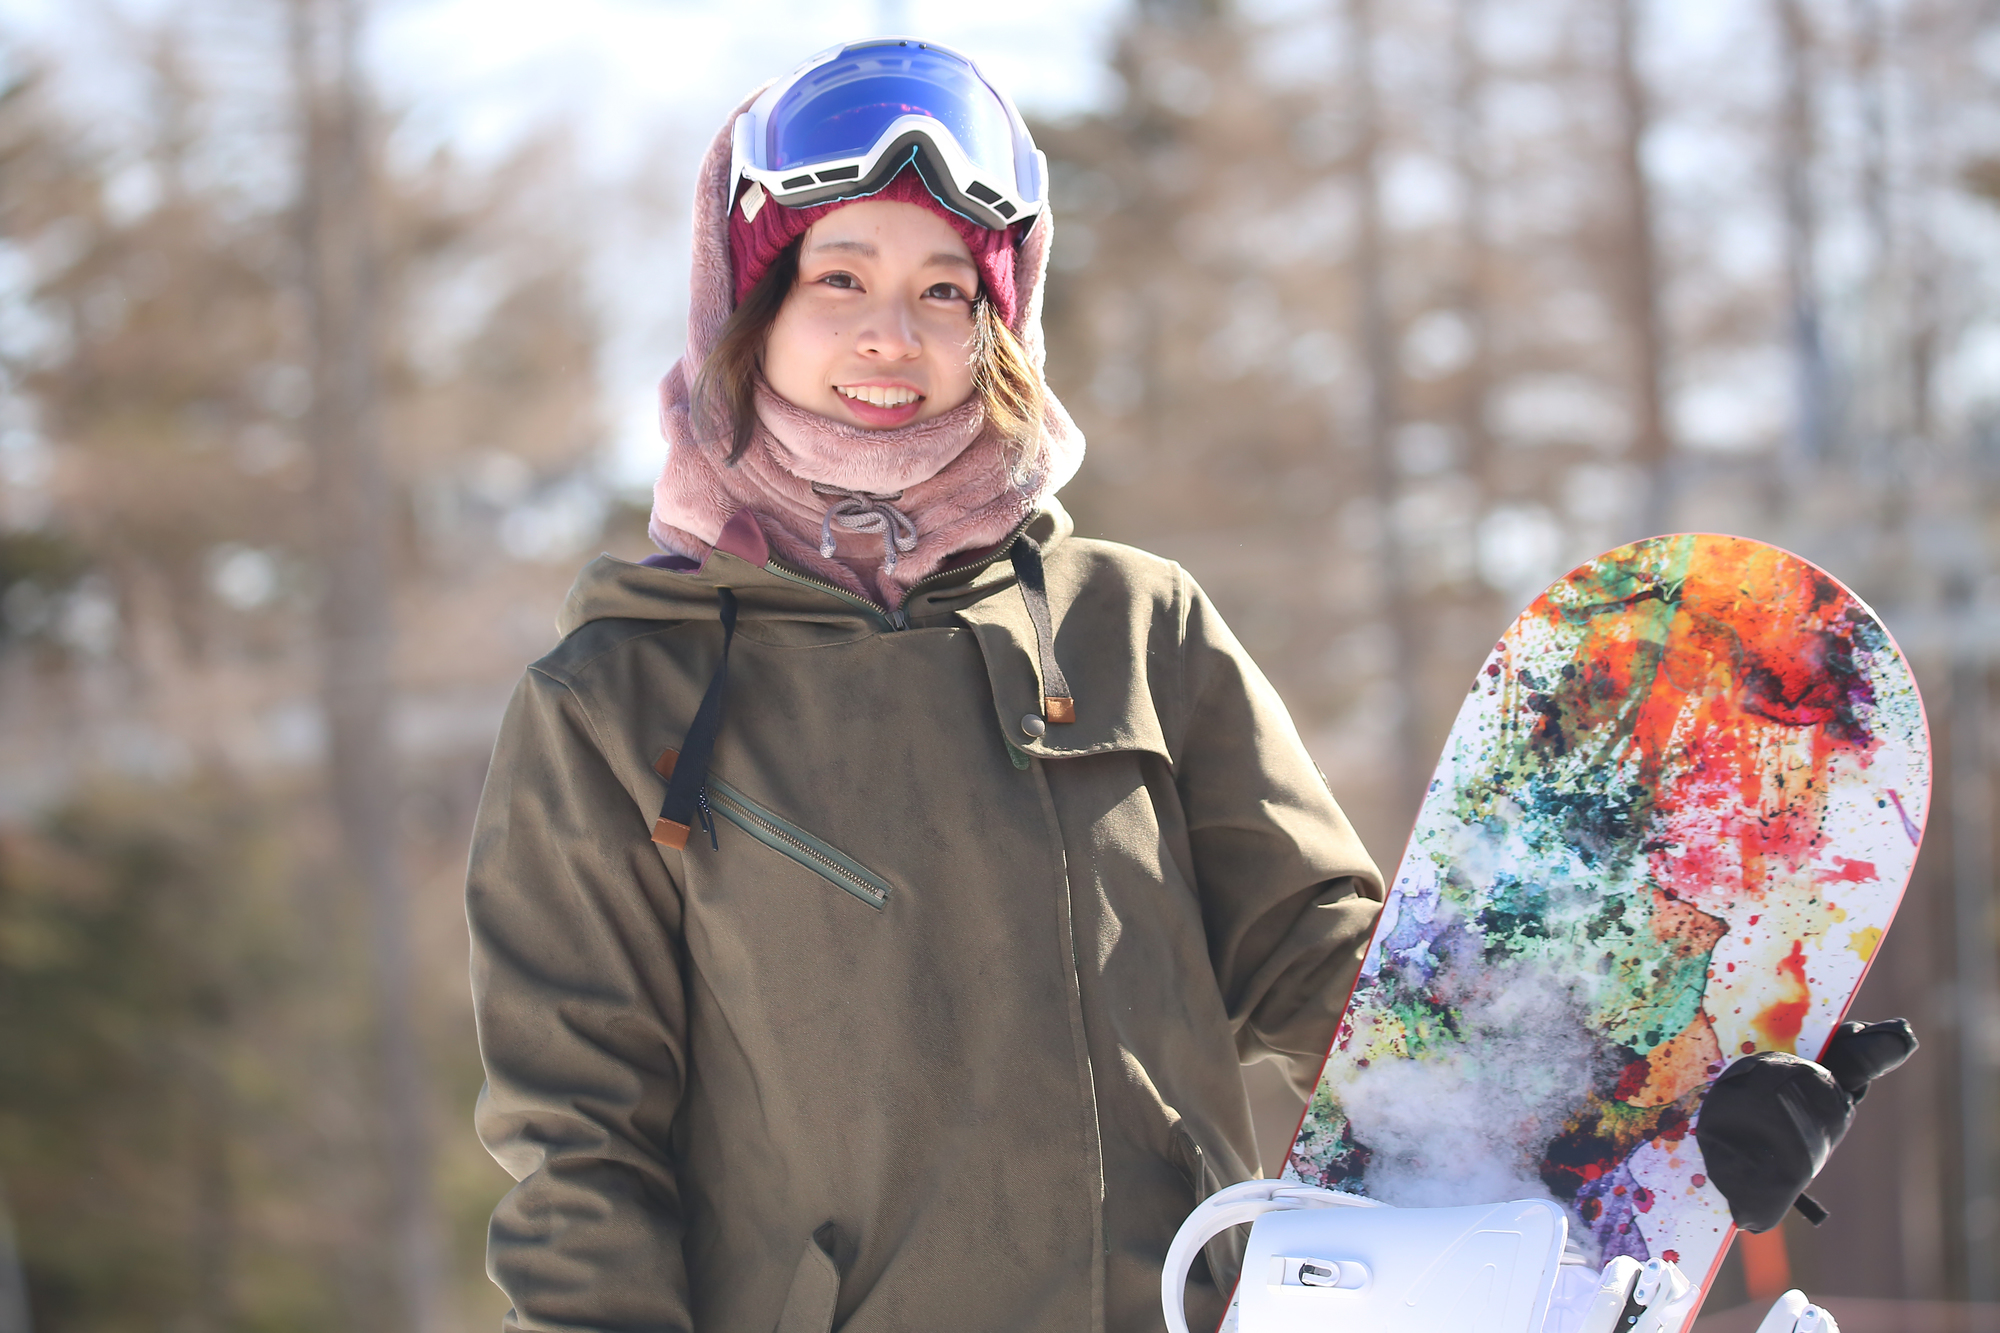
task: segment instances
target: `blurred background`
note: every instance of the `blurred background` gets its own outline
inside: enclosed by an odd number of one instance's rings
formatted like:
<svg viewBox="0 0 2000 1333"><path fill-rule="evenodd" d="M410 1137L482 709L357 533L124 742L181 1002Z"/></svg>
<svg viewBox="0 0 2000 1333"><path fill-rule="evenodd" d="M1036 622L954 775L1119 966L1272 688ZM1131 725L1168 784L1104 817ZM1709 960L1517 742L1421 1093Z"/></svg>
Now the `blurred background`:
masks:
<svg viewBox="0 0 2000 1333"><path fill-rule="evenodd" d="M501 706L581 564L601 549L638 558L658 444L651 395L683 337L689 184L697 155L740 94L825 45L878 31L912 31L968 50L1022 103L1055 170L1048 377L1090 438L1085 470L1064 496L1083 530L1176 557L1201 580L1276 683L1378 860L1393 863L1464 685L1515 611L1549 579L1599 550L1660 530L1711 528L1777 541L1821 563L1872 602L1914 661L1930 708L1940 778L1917 876L1855 1013L1912 1018L1925 1048L1871 1097L1817 1190L1834 1218L1739 1250L1708 1304L1716 1312L1801 1281L1851 1329L1961 1329L2000 1314L1992 664L2000 607L2000 2L1955 0L1022 0L1004 7L830 0L0 0L0 1332L369 1328L396 1333L493 1329L504 1304L481 1274L484 1218L507 1183L469 1131L477 1084L459 892L467 833ZM1249 1074L1274 1162L1299 1110L1260 1069Z"/></svg>

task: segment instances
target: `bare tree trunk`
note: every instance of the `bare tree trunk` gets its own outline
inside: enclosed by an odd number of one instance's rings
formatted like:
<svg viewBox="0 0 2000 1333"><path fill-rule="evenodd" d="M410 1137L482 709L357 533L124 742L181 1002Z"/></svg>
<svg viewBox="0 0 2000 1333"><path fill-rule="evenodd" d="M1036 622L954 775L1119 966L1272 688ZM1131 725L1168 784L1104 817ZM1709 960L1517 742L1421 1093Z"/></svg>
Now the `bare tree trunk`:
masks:
<svg viewBox="0 0 2000 1333"><path fill-rule="evenodd" d="M1945 1219L1942 1253L1922 1257L1925 1276L1944 1270L1967 1301L1990 1302L2000 1296L2000 1092L1995 1083L1996 1044L2000 1044L2000 941L1994 914L1993 789L1989 741L1991 666L1982 589L1992 565L1984 530L1991 503L1978 483L1974 440L1967 434L1960 457L1957 531L1916 533L1932 516L1914 478L1943 448L1933 411L1935 362L1943 334L1939 296L1944 280L1928 210L1919 203L1960 165L1934 124L1938 91L1909 25L1921 32L1922 7L1849 0L1854 91L1861 124L1857 202L1871 246L1859 337L1855 416L1857 479L1874 501L1875 580L1886 588L1919 599L1935 570L1938 537L1955 537L1947 602L1955 622L1947 739L1948 832L1952 867L1951 933L1955 965L1947 1002L1956 1056L1945 1081L1957 1104L1939 1117L1948 1144L1932 1205ZM1957 40L1976 40L1976 29L1954 33Z"/></svg>
<svg viewBox="0 0 2000 1333"><path fill-rule="evenodd" d="M206 1042L188 1041L180 1056L187 1070L188 1166L193 1219L192 1262L196 1284L192 1324L199 1333L222 1333L236 1325L235 1280L237 1230L234 1183L230 1171L229 1148L233 1117L228 1090L219 1065L225 1054L218 1048L225 1038L221 1029L211 1029Z"/></svg>
<svg viewBox="0 0 2000 1333"><path fill-rule="evenodd" d="M1651 123L1651 106L1637 57L1643 0L1613 0L1613 78L1620 116L1616 161L1620 190L1618 277L1631 348L1635 453L1644 486L1638 515L1642 536L1662 532L1670 520L1672 505L1672 451L1665 404L1665 338L1661 306L1653 192L1644 164L1644 147Z"/></svg>
<svg viewBox="0 0 2000 1333"><path fill-rule="evenodd" d="M1491 403L1495 381L1492 275L1495 267L1486 114L1487 66L1479 44L1479 28L1487 9L1486 0L1456 0L1452 14L1452 54L1454 73L1451 155L1460 198L1459 239L1461 262L1457 304L1471 340L1456 409L1465 449L1465 473L1476 487L1478 521L1483 521L1504 498L1491 418ZM1479 610L1496 626L1506 622L1509 594L1475 579Z"/></svg>
<svg viewBox="0 0 2000 1333"><path fill-rule="evenodd" d="M1394 713L1392 749L1384 771L1397 815L1415 815L1421 774L1428 769L1419 753L1422 742L1418 681L1419 648L1416 639L1416 612L1407 577L1407 560L1397 515L1400 489L1395 448L1400 368L1396 327L1389 306L1387 271L1388 255L1380 196L1379 163L1382 129L1374 50L1375 24L1373 0L1346 0L1349 58L1348 86L1353 97L1355 134L1351 165L1356 193L1358 228L1355 257L1359 335L1368 382L1367 445L1380 532L1376 549L1379 624L1390 639L1389 668Z"/></svg>
<svg viewBox="0 0 2000 1333"><path fill-rule="evenodd" d="M447 1307L443 1249L433 1196L424 1075L415 1026L406 889L400 855L397 764L391 735L393 591L389 561L391 493L383 457L379 371L382 355L382 266L375 214L374 145L359 48L363 0L290 0L295 74L303 130L299 212L305 295L312 335L313 402L308 422L320 509L322 577L322 701L327 727L330 783L348 875L365 891L376 1016L390 1238L406 1328L413 1333L440 1333Z"/></svg>
<svg viewBox="0 0 2000 1333"><path fill-rule="evenodd" d="M1960 1243L1965 1259L1965 1300L1985 1302L1995 1299L1995 1247L2000 1241L2000 1199L1996 1199L1993 1127L1999 1110L1992 1073L1992 1046L2000 983L1996 983L1992 827L1993 798L1986 745L1989 682L1986 656L1976 615L1978 601L1972 579L1963 579L1959 590L1961 638L1953 671L1950 710L1951 851L1953 868L1960 1143L1960 1169L1963 1188Z"/></svg>
<svg viewBox="0 0 2000 1333"><path fill-rule="evenodd" d="M1849 22L1852 32L1852 78L1861 127L1858 172L1858 202L1870 248L1856 356L1857 368L1852 406L1853 461L1875 472L1886 460L1886 441L1896 433L1893 404L1900 396L1891 386L1893 355L1887 350L1895 344L1892 275L1896 260L1890 198L1889 130L1884 86L1886 27L1878 0L1848 0ZM1880 514L1894 513L1896 505L1885 499ZM1868 535L1880 542L1879 532Z"/></svg>
<svg viewBox="0 0 2000 1333"><path fill-rule="evenodd" d="M17 1247L15 1230L4 1189L0 1189L0 1333L31 1333L32 1328L25 1279Z"/></svg>
<svg viewBox="0 0 2000 1333"><path fill-rule="evenodd" d="M1960 476L1966 503L1958 537L1961 572L1952 580L1957 626L1950 709L1950 771L1959 1149L1964 1300L1984 1303L2000 1298L2000 1090L1994 1073L2000 1062L2000 931L1995 928L1994 793L1990 744L1991 667L1984 588L1994 567L1986 534L1993 501L1983 481L1972 427L1961 426ZM1932 211L1914 204L1881 224L1901 223L1895 283L1903 321L1897 360L1899 446L1890 466L1906 510L1916 510L1924 497L1910 481L1910 457L1939 451L1945 442L1935 408L1937 363L1945 338L1941 294L1946 278ZM1924 46L1914 34L1897 45L1908 89L1900 165L1913 199L1932 197L1963 168L1938 115L1941 91L1923 76L1931 70ZM1979 28L1961 19L1941 23L1934 13L1928 41L1976 42ZM1917 583L1924 562L1914 530L1899 544L1907 564L1906 587ZM1900 15L1915 26L1926 16L1906 9ZM1876 59L1886 67L1889 55L1884 42Z"/></svg>
<svg viewBox="0 0 2000 1333"><path fill-rule="evenodd" d="M1778 511L1788 509L1790 497L1826 456L1830 414L1829 375L1823 334L1817 263L1818 225L1813 188L1817 109L1814 36L1802 0L1772 0L1783 63L1783 99L1777 155L1784 212L1794 386L1794 418L1779 478Z"/></svg>
<svg viewBox="0 0 2000 1333"><path fill-rule="evenodd" d="M1492 351L1490 275L1493 261L1484 105L1486 71L1477 36L1486 0L1457 0L1453 14L1453 61L1455 68L1452 143L1453 166L1460 192L1462 265L1458 306L1472 339L1460 401L1460 415L1467 453L1465 470L1479 486L1484 502L1495 498L1496 471L1489 411L1494 372Z"/></svg>

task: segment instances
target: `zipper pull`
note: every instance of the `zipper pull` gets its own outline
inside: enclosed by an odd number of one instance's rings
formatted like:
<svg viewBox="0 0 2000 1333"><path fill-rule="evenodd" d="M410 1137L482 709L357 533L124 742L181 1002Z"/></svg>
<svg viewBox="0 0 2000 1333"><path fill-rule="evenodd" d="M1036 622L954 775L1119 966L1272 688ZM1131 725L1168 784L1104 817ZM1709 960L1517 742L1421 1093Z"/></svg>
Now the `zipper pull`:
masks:
<svg viewBox="0 0 2000 1333"><path fill-rule="evenodd" d="M906 630L910 627L905 608L899 607L891 611L890 620L893 627L898 630Z"/></svg>
<svg viewBox="0 0 2000 1333"><path fill-rule="evenodd" d="M710 837L712 849L719 851L714 821L710 810L705 785L697 789L696 797L700 826Z"/></svg>

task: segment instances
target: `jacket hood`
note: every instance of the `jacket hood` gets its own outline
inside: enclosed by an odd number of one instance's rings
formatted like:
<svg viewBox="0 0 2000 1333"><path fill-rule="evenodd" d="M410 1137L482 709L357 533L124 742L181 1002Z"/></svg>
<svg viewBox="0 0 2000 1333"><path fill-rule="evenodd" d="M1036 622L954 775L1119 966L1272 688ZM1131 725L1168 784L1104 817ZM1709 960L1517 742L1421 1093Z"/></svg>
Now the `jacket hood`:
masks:
<svg viewBox="0 0 2000 1333"><path fill-rule="evenodd" d="M874 432L832 421L760 392L759 427L745 455L730 464L728 439L705 438L695 430L690 393L733 308L735 287L729 243L732 130L737 110L718 132L703 161L695 187L687 347L661 385L661 427L669 448L655 491L650 533L663 550L701 560L732 515L751 509L785 565L854 591L888 600L967 550L992 544L1074 476L1082 460L1084 439L1054 394L1046 394L1040 438L1026 456L986 423L977 397L938 417L906 427ZM855 558L866 558L869 544L833 532L838 552L825 552L827 499L814 489L820 483L844 489L900 495L895 504L915 526L915 543L877 579L864 579ZM1023 238L1015 264L1017 310L1010 326L1038 373L1046 360L1041 318L1053 215L1045 206Z"/></svg>

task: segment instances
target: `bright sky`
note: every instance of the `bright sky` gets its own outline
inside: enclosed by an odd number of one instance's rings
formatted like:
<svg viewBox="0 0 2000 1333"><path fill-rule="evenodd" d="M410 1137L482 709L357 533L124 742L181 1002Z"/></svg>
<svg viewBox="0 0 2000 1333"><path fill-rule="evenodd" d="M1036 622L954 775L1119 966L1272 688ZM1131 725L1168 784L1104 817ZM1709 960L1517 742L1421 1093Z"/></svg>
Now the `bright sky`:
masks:
<svg viewBox="0 0 2000 1333"><path fill-rule="evenodd" d="M571 0L393 0L382 9L375 46L386 81L452 121L461 140L473 144L510 138L523 124L557 113L581 118L599 152L630 152L645 122L673 121L704 126L716 124L743 93L828 45L888 31L909 31L966 51L1027 110L1055 114L1095 104L1104 96L1103 52L1119 7L1115 0L1015 0L1002 6L953 0Z"/></svg>
<svg viewBox="0 0 2000 1333"><path fill-rule="evenodd" d="M1100 103L1107 92L1103 58L1122 0L1011 0L1003 5L944 0L561 0L374 0L371 23L372 58L393 102L414 112L422 123L473 151L502 147L530 126L557 115L581 126L601 166L635 150L662 124L714 125L744 92L828 45L891 31L912 32L964 50L1030 113L1060 114ZM276 20L282 0L207 0L190 7L164 0L0 0L0 34L18 33L61 54L73 82L90 94L94 73L116 67L117 15L154 16L170 10L198 36L223 40Z"/></svg>

